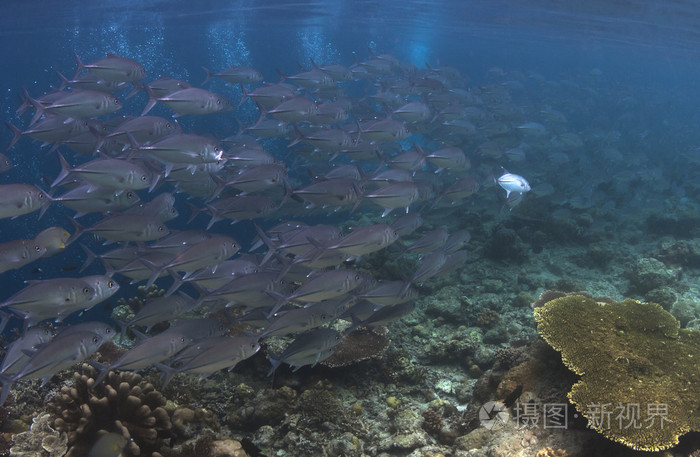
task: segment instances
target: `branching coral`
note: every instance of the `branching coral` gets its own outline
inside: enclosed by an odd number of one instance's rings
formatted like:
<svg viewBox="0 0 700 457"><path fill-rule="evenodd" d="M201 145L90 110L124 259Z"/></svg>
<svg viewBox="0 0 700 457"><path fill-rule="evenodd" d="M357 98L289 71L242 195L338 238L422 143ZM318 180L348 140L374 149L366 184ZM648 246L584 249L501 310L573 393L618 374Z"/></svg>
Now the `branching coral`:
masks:
<svg viewBox="0 0 700 457"><path fill-rule="evenodd" d="M628 300L618 303L603 303L582 294L557 298L534 310L540 334L552 347L561 352L563 362L582 379L573 386L568 396L577 409L589 420L589 426L611 439L638 450L662 450L677 444L680 436L691 430L700 431L700 392L698 360L700 360L700 332L681 328L677 320L657 304L649 304Z"/></svg>
<svg viewBox="0 0 700 457"><path fill-rule="evenodd" d="M144 381L140 375L129 372L114 373L110 372L105 381L97 385L93 383L97 371L87 365L83 365L83 373L74 373L74 381L71 387L63 387L60 392L49 404L49 408L56 416L54 426L58 431L67 433L69 448L68 456L83 456L98 437L101 431L120 433L131 440L124 450L124 456L146 456L160 448L164 438L170 436L172 427L170 415L165 409L166 399L152 384Z"/></svg>

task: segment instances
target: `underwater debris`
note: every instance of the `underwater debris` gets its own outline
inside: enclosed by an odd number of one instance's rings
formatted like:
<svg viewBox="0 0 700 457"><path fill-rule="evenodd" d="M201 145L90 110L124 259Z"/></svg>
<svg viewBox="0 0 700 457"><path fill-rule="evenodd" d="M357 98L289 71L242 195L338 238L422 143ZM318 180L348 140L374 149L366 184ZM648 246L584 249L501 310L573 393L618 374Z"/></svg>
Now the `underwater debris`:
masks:
<svg viewBox="0 0 700 457"><path fill-rule="evenodd" d="M610 439L637 450L649 451L666 449L677 444L680 436L690 431L700 431L700 390L697 381L700 352L700 332L681 328L677 320L657 304L640 302L628 299L622 302L604 303L583 295L573 295L554 299L535 309L535 316L540 334L554 348L559 351L566 366L581 377L568 394L569 399L589 422L589 426Z"/></svg>

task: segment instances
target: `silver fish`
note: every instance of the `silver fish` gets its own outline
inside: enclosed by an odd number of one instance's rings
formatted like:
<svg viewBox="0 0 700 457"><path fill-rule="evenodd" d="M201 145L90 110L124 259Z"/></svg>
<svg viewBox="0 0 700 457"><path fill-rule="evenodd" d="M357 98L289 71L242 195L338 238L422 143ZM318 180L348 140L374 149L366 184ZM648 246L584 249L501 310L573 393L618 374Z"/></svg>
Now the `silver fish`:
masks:
<svg viewBox="0 0 700 457"><path fill-rule="evenodd" d="M223 96L203 89L190 87L190 88L183 89L158 97L152 93L149 100L141 115L147 114L157 102L161 102L176 113L173 117L191 114L208 114L226 112L234 109L233 104Z"/></svg>
<svg viewBox="0 0 700 457"><path fill-rule="evenodd" d="M10 391L11 383L23 378L43 378L45 383L54 375L86 359L96 352L105 341L102 337L92 332L76 332L70 336L59 340L54 343L48 343L39 349L19 372L10 377L0 376L0 381L2 385L2 391L0 395L0 404L4 404Z"/></svg>
<svg viewBox="0 0 700 457"><path fill-rule="evenodd" d="M122 330L122 339L127 328L134 326L142 326L146 327L145 332L148 333L153 326L161 322L169 321L177 318L194 308L196 304L194 299L183 293L179 293L178 295L165 297L157 297L147 301L130 320L123 322L118 322Z"/></svg>
<svg viewBox="0 0 700 457"><path fill-rule="evenodd" d="M66 183L72 177L77 176L86 181L95 185L127 190L135 190L149 188L153 183L152 174L144 167L136 163L125 160L117 159L99 159L88 162L76 167L72 168L70 166L60 153L58 155L62 169L60 173L51 185L52 188Z"/></svg>
<svg viewBox="0 0 700 457"><path fill-rule="evenodd" d="M167 136L178 132L181 130L178 124L172 121L156 116L140 116L127 119L119 125L109 134L104 138L115 140L123 144L131 144L128 135L131 135L137 143L142 144L149 142L153 142Z"/></svg>
<svg viewBox="0 0 700 457"><path fill-rule="evenodd" d="M254 68L243 66L233 66L219 72L213 73L206 68L202 67L207 76L205 80L201 85L203 85L213 77L215 77L223 80L230 84L248 84L260 82L262 80L262 76L259 71L255 70Z"/></svg>
<svg viewBox="0 0 700 457"><path fill-rule="evenodd" d="M247 336L235 337L223 336L215 339L214 342L204 341L201 345L197 354L181 366L175 368L171 368L161 365L157 365L159 369L164 370L166 374L163 384L163 386L167 385L173 375L180 372L184 372L200 374L200 380L217 371L224 369L232 370L238 363L251 357L259 351L260 347L257 336Z"/></svg>
<svg viewBox="0 0 700 457"><path fill-rule="evenodd" d="M30 100L36 111L31 123L36 122L40 117L46 113L57 114L76 119L80 119L91 118L113 113L120 110L123 106L120 100L115 96L108 92L93 90L76 90L71 92L66 92L64 96L60 98L50 105L43 105L38 101L34 99Z"/></svg>
<svg viewBox="0 0 700 457"><path fill-rule="evenodd" d="M388 306L406 302L419 296L417 290L410 286L411 284L397 279L396 281L381 281L373 288L357 294L357 298L366 300L378 306Z"/></svg>
<svg viewBox="0 0 700 457"><path fill-rule="evenodd" d="M0 219L7 218L12 218L46 208L50 201L47 195L41 189L29 184L6 184L0 186Z"/></svg>
<svg viewBox="0 0 700 457"><path fill-rule="evenodd" d="M407 138L410 134L406 126L402 121L398 121L390 118L383 119L366 122L359 125L359 132L363 137L373 141L386 142L401 141Z"/></svg>
<svg viewBox="0 0 700 457"><path fill-rule="evenodd" d="M419 190L415 183L409 182L395 182L369 193L363 193L361 196L362 199L369 199L374 203L384 208L384 211L380 217L386 217L393 209L405 207L407 212L410 205L419 199Z"/></svg>
<svg viewBox="0 0 700 457"><path fill-rule="evenodd" d="M436 251L422 257L418 267L411 278L411 282L420 285L428 279L438 274L445 263L447 259L447 255L442 251Z"/></svg>
<svg viewBox="0 0 700 457"><path fill-rule="evenodd" d="M145 78L146 74L144 67L138 62L132 59L118 56L108 53L106 57L88 64L83 63L76 53L75 57L78 66L76 78L81 71L86 70L97 75L104 80L122 82L136 82Z"/></svg>
<svg viewBox="0 0 700 457"><path fill-rule="evenodd" d="M262 112L262 116L269 114L278 119L287 122L296 122L309 121L318 113L318 109L314 100L304 97L294 97L284 101L272 108Z"/></svg>
<svg viewBox="0 0 700 457"><path fill-rule="evenodd" d="M187 335L183 331L173 328L156 335L145 339L138 343L121 356L118 360L113 363L108 365L96 364L100 371L95 380L95 384L99 384L110 371L118 369L135 370L143 369L169 358L173 356L192 342L193 338Z"/></svg>
<svg viewBox="0 0 700 457"><path fill-rule="evenodd" d="M7 151L12 148L22 136L26 135L38 140L45 144L52 143L65 140L85 132L89 129L87 122L83 120L78 120L59 115L47 114L45 118L40 119L35 122L27 129L23 131L6 121L6 125L13 133L13 137L7 147Z"/></svg>
<svg viewBox="0 0 700 457"><path fill-rule="evenodd" d="M351 232L335 242L329 245L319 244L320 249L329 250L337 250L347 254L358 257L364 255L384 249L398 239L398 233L390 226L386 224L376 224L369 226L365 226L355 227Z"/></svg>
<svg viewBox="0 0 700 457"><path fill-rule="evenodd" d="M24 365L31 357L27 354L37 351L40 346L48 342L51 338L51 330L45 327L33 327L26 330L22 336L14 341L8 346L4 356L0 365L0 374L7 375L15 374L21 370Z"/></svg>
<svg viewBox="0 0 700 457"><path fill-rule="evenodd" d="M175 198L172 193L164 192L159 194L150 201L139 205L130 207L123 213L127 214L147 216L153 216L164 222L177 218L179 214L175 206Z"/></svg>
<svg viewBox="0 0 700 457"><path fill-rule="evenodd" d="M59 203L77 212L73 217L77 218L89 213L97 212L101 213L105 212L122 210L139 203L140 198L136 192L131 190L117 189L111 187L97 186L90 184L84 184L73 188L58 196L51 197L51 201Z"/></svg>
<svg viewBox="0 0 700 457"><path fill-rule="evenodd" d="M242 85L243 96L239 104L242 104L247 98L251 98L258 104L264 108L268 108L279 105L284 101L293 98L297 95L297 88L292 85L284 83L279 83L277 84L269 84L256 88L252 91L247 91Z"/></svg>
<svg viewBox="0 0 700 457"><path fill-rule="evenodd" d="M0 243L0 273L13 269L20 268L42 257L46 252L48 248L33 240L15 240L2 243Z"/></svg>
<svg viewBox="0 0 700 457"><path fill-rule="evenodd" d="M110 241L152 241L168 235L169 231L167 227L158 217L127 214L118 214L104 218L90 227L84 227L70 217L69 220L75 228L75 233L68 239L68 244L70 244L80 237L84 232L89 232L106 239Z"/></svg>
<svg viewBox="0 0 700 457"><path fill-rule="evenodd" d="M423 253L429 253L437 250L443 247L449 238L449 233L444 227L440 227L427 232L405 249L405 252L412 251Z"/></svg>
<svg viewBox="0 0 700 457"><path fill-rule="evenodd" d="M148 145L138 146L138 151L146 153L167 165L165 175L168 175L173 164L197 164L215 162L221 161L223 152L216 142L206 137L198 135L180 133L176 133L154 141Z"/></svg>
<svg viewBox="0 0 700 457"><path fill-rule="evenodd" d="M275 336L283 336L312 329L331 322L337 318L347 305L350 300L326 300L303 308L296 308L286 311L280 311L274 314L272 321L265 327L264 331L257 336L260 338Z"/></svg>
<svg viewBox="0 0 700 457"><path fill-rule="evenodd" d="M294 340L282 353L277 356L273 355L270 360L272 366L267 375L269 376L274 373L281 363L287 363L298 368L304 365L317 363L320 359L321 355L339 344L343 337L335 330L323 327L320 327L298 335Z"/></svg>
<svg viewBox="0 0 700 457"><path fill-rule="evenodd" d="M160 274L167 270L191 273L199 269L207 267L214 271L216 270L216 266L220 263L236 254L240 248L239 243L233 238L223 235L215 235L210 238L202 241L186 248L173 257L168 263L161 265L153 265L153 273L147 282L146 287L150 287Z"/></svg>
<svg viewBox="0 0 700 457"><path fill-rule="evenodd" d="M423 220L419 213L415 212L410 212L399 217L390 225L397 233L399 237L403 237L409 235L423 225Z"/></svg>
<svg viewBox="0 0 700 457"><path fill-rule="evenodd" d="M462 170L470 168L470 162L462 149L454 146L450 146L435 151L426 155L426 158L430 160L437 168L434 173L439 173L446 169L451 170Z"/></svg>
<svg viewBox="0 0 700 457"><path fill-rule="evenodd" d="M499 177L496 181L506 192L506 200L510 195L512 191L521 195L531 190L530 186L526 179L519 175L514 174L507 172L504 168L504 174Z"/></svg>

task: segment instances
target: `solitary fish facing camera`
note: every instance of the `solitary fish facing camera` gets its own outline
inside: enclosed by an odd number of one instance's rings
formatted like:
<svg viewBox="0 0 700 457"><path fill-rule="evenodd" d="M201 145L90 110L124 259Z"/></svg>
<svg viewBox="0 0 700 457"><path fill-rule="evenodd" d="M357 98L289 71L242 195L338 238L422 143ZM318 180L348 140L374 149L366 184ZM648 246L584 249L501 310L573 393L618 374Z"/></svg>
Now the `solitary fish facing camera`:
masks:
<svg viewBox="0 0 700 457"><path fill-rule="evenodd" d="M504 169L504 174L497 179L497 183L507 192L506 197L507 199L512 191L522 195L522 194L531 190L530 186L526 179L519 175L510 173Z"/></svg>

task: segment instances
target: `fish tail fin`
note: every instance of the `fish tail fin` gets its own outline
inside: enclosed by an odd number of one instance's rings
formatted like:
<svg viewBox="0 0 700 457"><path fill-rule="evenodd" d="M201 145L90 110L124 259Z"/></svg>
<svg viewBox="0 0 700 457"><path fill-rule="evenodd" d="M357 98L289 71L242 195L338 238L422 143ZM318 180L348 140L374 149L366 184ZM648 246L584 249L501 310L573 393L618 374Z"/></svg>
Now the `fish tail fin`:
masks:
<svg viewBox="0 0 700 457"><path fill-rule="evenodd" d="M280 82L286 81L287 77L280 69L276 68L276 72L279 74L280 78Z"/></svg>
<svg viewBox="0 0 700 457"><path fill-rule="evenodd" d="M353 213L359 206L363 200L364 198L364 194L359 184L358 183L353 181L352 185L357 196L357 199L352 208L350 212L351 213Z"/></svg>
<svg viewBox="0 0 700 457"><path fill-rule="evenodd" d="M205 230L209 230L215 223L223 219L218 215L218 212L215 207L212 206L207 204L208 205L205 205L211 214L211 218Z"/></svg>
<svg viewBox="0 0 700 457"><path fill-rule="evenodd" d="M115 321L120 328L120 335L119 344L123 343L124 337L128 328L128 323L115 319Z"/></svg>
<svg viewBox="0 0 700 457"><path fill-rule="evenodd" d="M166 269L162 266L160 266L145 258L141 258L141 262L145 265L150 269L152 273L147 282L146 287L147 289L150 288L157 279L162 273Z"/></svg>
<svg viewBox="0 0 700 457"><path fill-rule="evenodd" d="M95 380L95 386L99 384L109 373L112 367L108 365L93 361L88 361L87 363L94 367L99 372Z"/></svg>
<svg viewBox="0 0 700 457"><path fill-rule="evenodd" d="M270 357L269 361L270 361L271 365L272 365L266 376L269 377L274 374L278 367L282 364L283 360L281 359L277 359Z"/></svg>
<svg viewBox="0 0 700 457"><path fill-rule="evenodd" d="M239 102L238 106L240 107L249 97L249 93L248 91L242 83L241 82L240 86L242 94L241 100Z"/></svg>
<svg viewBox="0 0 700 457"><path fill-rule="evenodd" d="M173 279L173 283L169 289L168 289L164 295L166 297L171 295L181 287L184 282L184 278L175 271L169 268L167 271Z"/></svg>
<svg viewBox="0 0 700 457"><path fill-rule="evenodd" d="M125 97L125 99L128 99L132 97L138 93L139 91L144 89L144 86L137 82L133 82L133 88Z"/></svg>
<svg viewBox="0 0 700 457"><path fill-rule="evenodd" d="M20 106L16 109L16 114L19 118L19 116L23 115L26 110L30 105L30 103L28 99L29 97L27 90L23 86L22 91L22 95L17 94L20 102Z"/></svg>
<svg viewBox="0 0 700 457"><path fill-rule="evenodd" d="M85 232L85 228L78 222L74 218L67 216L68 222L74 227L75 231L68 239L65 243L66 247L71 244L76 240Z"/></svg>
<svg viewBox="0 0 700 457"><path fill-rule="evenodd" d="M306 138L303 133L296 124L295 122L293 125L294 130L297 135L297 137L289 143L287 147L291 147L306 139Z"/></svg>
<svg viewBox="0 0 700 457"><path fill-rule="evenodd" d="M0 377L0 385L2 389L0 393L0 405L4 405L10 393L10 389L14 379L3 374Z"/></svg>
<svg viewBox="0 0 700 457"><path fill-rule="evenodd" d="M257 233L262 242L267 246L268 250L264 257L259 264L261 266L265 264L276 252L278 248L275 244L265 233L257 223L254 221L252 222Z"/></svg>
<svg viewBox="0 0 700 457"><path fill-rule="evenodd" d="M205 203L209 203L219 197L228 184L228 182L223 179L215 174L210 174L212 180L216 183L216 187L213 192L211 196L207 199Z"/></svg>
<svg viewBox="0 0 700 457"><path fill-rule="evenodd" d="M189 219L187 222L188 224L194 220L199 214L203 212L202 210L193 204L186 201L185 204L187 205L190 210L191 214Z"/></svg>
<svg viewBox="0 0 700 457"><path fill-rule="evenodd" d="M6 148L6 150L10 150L19 140L23 134L21 130L9 122L5 122L5 125L11 130L13 134L13 138L12 139Z"/></svg>
<svg viewBox="0 0 700 457"><path fill-rule="evenodd" d="M66 160L60 152L56 152L61 166L61 171L59 174L50 186L52 189L57 186L62 184L70 174L71 170L70 166Z"/></svg>
<svg viewBox="0 0 700 457"><path fill-rule="evenodd" d="M169 383L175 375L179 373L178 369L171 367L162 363L155 363L154 366L162 372L161 380L162 380L161 390L163 390Z"/></svg>
<svg viewBox="0 0 700 457"><path fill-rule="evenodd" d="M141 114L141 117L145 115L154 107L157 102L156 96L148 85L144 85L144 89L145 89L149 97L149 99Z"/></svg>
<svg viewBox="0 0 700 457"><path fill-rule="evenodd" d="M42 104L37 100L28 95L27 96L28 100L30 104L34 107L36 111L32 118L30 122L30 124L34 124L43 114L44 116L44 108Z"/></svg>
<svg viewBox="0 0 700 457"><path fill-rule="evenodd" d="M75 51L74 54L76 61L77 65L77 69L73 79L76 79L78 76L86 67L78 55Z"/></svg>
<svg viewBox="0 0 700 457"><path fill-rule="evenodd" d="M70 82L60 71L56 71L56 72L58 76L61 81L61 84L58 90L61 91L63 90L71 84L71 80Z"/></svg>
<svg viewBox="0 0 700 457"><path fill-rule="evenodd" d="M206 74L206 77L205 80L199 85L202 86L211 80L211 79L213 75L210 70L203 66L201 68L203 69Z"/></svg>
<svg viewBox="0 0 700 457"><path fill-rule="evenodd" d="M264 291L269 295L277 300L277 301L266 317L268 319L272 318L278 310L288 302L287 298L283 295L275 291L271 290Z"/></svg>
<svg viewBox="0 0 700 457"><path fill-rule="evenodd" d="M7 313L2 311L0 311L0 334L3 334L2 333L7 325L7 324L13 315L11 313ZM2 405L2 402L0 402L0 405Z"/></svg>

